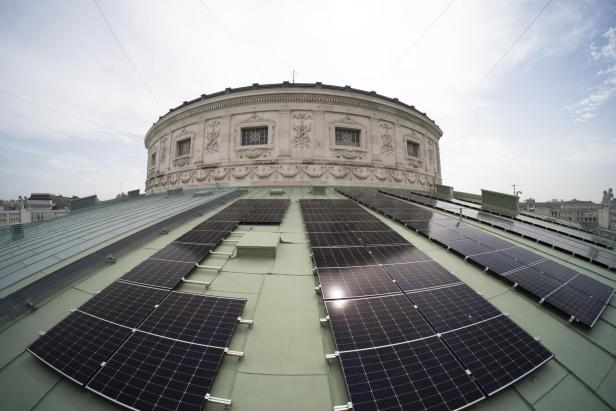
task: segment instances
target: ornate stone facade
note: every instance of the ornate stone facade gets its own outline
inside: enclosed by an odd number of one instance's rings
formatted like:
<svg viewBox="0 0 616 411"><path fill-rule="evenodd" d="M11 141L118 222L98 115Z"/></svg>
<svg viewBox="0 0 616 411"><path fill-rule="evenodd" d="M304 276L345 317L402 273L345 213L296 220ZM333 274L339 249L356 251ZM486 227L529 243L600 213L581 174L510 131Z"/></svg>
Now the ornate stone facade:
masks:
<svg viewBox="0 0 616 411"><path fill-rule="evenodd" d="M156 192L178 187L191 188L229 186L283 185L326 185L399 187L425 190L441 181L439 148L440 128L423 113L397 100L351 88L312 84L282 84L231 89L185 103L159 119L146 134L145 143L149 155L146 191ZM336 137L341 128L360 137L350 142ZM420 145L417 153L408 153L409 145Z"/></svg>

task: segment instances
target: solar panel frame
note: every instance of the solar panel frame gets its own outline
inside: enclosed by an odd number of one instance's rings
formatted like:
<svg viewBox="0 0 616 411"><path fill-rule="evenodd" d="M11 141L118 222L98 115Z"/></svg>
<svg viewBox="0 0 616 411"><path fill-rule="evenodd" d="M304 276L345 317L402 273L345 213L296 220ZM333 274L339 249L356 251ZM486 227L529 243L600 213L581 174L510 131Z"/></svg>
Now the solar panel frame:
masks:
<svg viewBox="0 0 616 411"><path fill-rule="evenodd" d="M529 374L552 358L553 354L526 332L507 317L502 315L483 322L442 334L443 339L472 375L475 380L489 396L493 395Z"/></svg>
<svg viewBox="0 0 616 411"><path fill-rule="evenodd" d="M325 301L330 323L334 336L337 351L341 352L390 345L433 336L434 331L405 295L401 293L393 295L355 299L333 300Z"/></svg>
<svg viewBox="0 0 616 411"><path fill-rule="evenodd" d="M408 296L437 332L442 333L473 324L491 318L502 315L502 312L496 308L474 290L464 283L445 287L415 292L406 293Z"/></svg>
<svg viewBox="0 0 616 411"><path fill-rule="evenodd" d="M159 303L169 294L168 290L133 284L120 282L114 282L82 305L77 310L102 319L132 328L138 326Z"/></svg>
<svg viewBox="0 0 616 411"><path fill-rule="evenodd" d="M222 222L212 221L208 219L194 227L191 231L201 231L199 230L208 231L217 231L230 233L238 226L238 222Z"/></svg>
<svg viewBox="0 0 616 411"><path fill-rule="evenodd" d="M531 293L540 298L542 298L548 295L561 286L563 283L556 280L538 271L533 267L528 267L513 272L506 275L505 276L508 280L517 284L517 286Z"/></svg>
<svg viewBox="0 0 616 411"><path fill-rule="evenodd" d="M317 273L321 288L322 295L324 300L333 299L373 296L379 295L397 293L401 293L400 289L385 270L381 267L377 265L369 265L371 266L338 268L321 268L317 269Z"/></svg>
<svg viewBox="0 0 616 411"><path fill-rule="evenodd" d="M223 349L186 343L136 331L125 342L92 379L87 385L87 389L116 403L132 409L177 409L199 411L203 409L210 389L224 355Z"/></svg>
<svg viewBox="0 0 616 411"><path fill-rule="evenodd" d="M331 233L315 232L308 232L309 241L312 248L319 247L338 247L361 246L362 243L358 237L349 231L344 232Z"/></svg>
<svg viewBox="0 0 616 411"><path fill-rule="evenodd" d="M46 364L79 385L84 385L96 372L100 367L101 363L108 359L113 353L131 333L131 328L109 322L78 311L75 311L49 330L28 347L27 351Z"/></svg>
<svg viewBox="0 0 616 411"><path fill-rule="evenodd" d="M614 292L614 289L599 281L587 276L578 275L569 281L567 285L595 299L607 304Z"/></svg>
<svg viewBox="0 0 616 411"><path fill-rule="evenodd" d="M435 261L429 261L388 265L383 265L383 267L391 277L403 291L412 291L461 283L460 279L458 278Z"/></svg>
<svg viewBox="0 0 616 411"><path fill-rule="evenodd" d="M372 349L340 353L340 359L350 399L355 411L380 409L397 410L420 409L461 409L484 399L485 396L448 349L438 337L432 337L408 343Z"/></svg>
<svg viewBox="0 0 616 411"><path fill-rule="evenodd" d="M378 262L383 265L390 264L406 263L432 260L430 257L418 248L409 243L404 245L395 245L373 246L366 247Z"/></svg>
<svg viewBox="0 0 616 411"><path fill-rule="evenodd" d="M204 259L216 246L216 244L190 244L170 243L162 249L153 254L150 258L171 261L197 263Z"/></svg>
<svg viewBox="0 0 616 411"><path fill-rule="evenodd" d="M378 263L364 246L358 246L356 247L321 247L311 249L314 263L317 268L334 267L350 267L374 265L378 265Z"/></svg>
<svg viewBox="0 0 616 411"><path fill-rule="evenodd" d="M492 272L499 275L519 269L526 266L523 262L515 260L499 251L496 251L487 253L469 256L468 259L483 268L487 268Z"/></svg>
<svg viewBox="0 0 616 411"><path fill-rule="evenodd" d="M239 299L181 292L174 291L170 293L139 327L140 331L149 333L180 341L196 344L225 348L229 342L246 303L246 299Z"/></svg>
<svg viewBox="0 0 616 411"><path fill-rule="evenodd" d="M173 243L185 243L206 244L210 244L217 245L230 233L223 231L216 231L196 230L192 230L175 239Z"/></svg>
<svg viewBox="0 0 616 411"><path fill-rule="evenodd" d="M196 267L196 263L186 262L167 261L152 259L147 259L122 276L119 280L134 283L158 287L168 289L172 289L180 282L182 278L189 274Z"/></svg>
<svg viewBox="0 0 616 411"><path fill-rule="evenodd" d="M592 297L566 284L565 284L545 297L546 302L563 311L568 313L581 323L592 328L606 307L607 302Z"/></svg>

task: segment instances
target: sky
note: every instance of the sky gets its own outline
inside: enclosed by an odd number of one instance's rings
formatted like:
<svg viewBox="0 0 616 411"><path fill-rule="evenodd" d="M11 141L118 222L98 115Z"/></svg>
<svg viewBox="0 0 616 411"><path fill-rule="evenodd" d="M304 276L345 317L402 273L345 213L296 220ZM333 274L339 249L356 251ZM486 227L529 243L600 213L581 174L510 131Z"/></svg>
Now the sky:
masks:
<svg viewBox="0 0 616 411"><path fill-rule="evenodd" d="M522 198L601 200L603 190L616 186L616 2L609 0L513 0L347 1L129 0L0 0L0 199L40 192L82 196L96 193L102 199L112 198L121 191L145 187L147 154L142 140L150 125L169 109L200 95L257 83L277 83L290 79L294 69L297 81L347 85L397 98L427 113L444 131L440 142L443 183L462 191L478 193L482 188L511 193L516 183Z"/></svg>

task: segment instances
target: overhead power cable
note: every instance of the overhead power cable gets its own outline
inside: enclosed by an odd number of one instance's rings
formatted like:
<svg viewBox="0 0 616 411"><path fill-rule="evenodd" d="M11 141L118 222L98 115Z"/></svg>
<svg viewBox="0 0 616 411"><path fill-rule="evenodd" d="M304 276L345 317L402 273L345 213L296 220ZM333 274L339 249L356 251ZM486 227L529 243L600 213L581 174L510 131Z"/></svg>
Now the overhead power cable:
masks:
<svg viewBox="0 0 616 411"><path fill-rule="evenodd" d="M97 0L93 0L100 14L106 25L116 42L129 64L141 81L143 85L151 96L154 101L162 110L163 107L152 90L147 83L142 75L133 62L124 48L105 15Z"/></svg>
<svg viewBox="0 0 616 411"><path fill-rule="evenodd" d="M424 37L437 22L453 4L457 0L451 0L432 21L421 33L410 45L403 54L399 56L397 60L388 68L381 74L384 74L392 69L402 61L420 42Z"/></svg>
<svg viewBox="0 0 616 411"><path fill-rule="evenodd" d="M23 115L7 108L0 106L0 110L7 112L18 118L22 120L46 129L53 132L64 136L73 139L77 138L64 132L48 126L44 124Z"/></svg>
<svg viewBox="0 0 616 411"><path fill-rule="evenodd" d="M524 36L530 29L547 8L551 2L551 0L547 0L543 6L521 33L506 50L495 62L483 75L463 96L459 101L455 103L453 107L449 110L445 116L447 116L453 112L463 101L471 95L474 91L493 71L496 67L509 53L517 44Z"/></svg>
<svg viewBox="0 0 616 411"><path fill-rule="evenodd" d="M259 73L259 74L263 75L263 72L248 53L244 50L240 44L226 28L218 18L209 7L207 7L203 0L199 0L200 4L207 13L210 14L218 25L223 31L232 41L236 46L246 57L250 63Z"/></svg>
<svg viewBox="0 0 616 411"><path fill-rule="evenodd" d="M4 94L13 98L30 104L71 118L76 119L89 124L111 131L115 133L119 133L125 135L136 136L140 136L140 135L123 131L82 117L67 112L23 97L14 94L0 89L0 94Z"/></svg>

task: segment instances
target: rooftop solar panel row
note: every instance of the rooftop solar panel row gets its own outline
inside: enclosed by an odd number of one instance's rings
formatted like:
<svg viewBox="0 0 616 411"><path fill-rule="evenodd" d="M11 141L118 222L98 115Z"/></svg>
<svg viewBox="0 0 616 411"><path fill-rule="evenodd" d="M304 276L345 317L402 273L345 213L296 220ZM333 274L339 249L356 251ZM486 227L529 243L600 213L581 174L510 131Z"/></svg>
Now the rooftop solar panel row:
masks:
<svg viewBox="0 0 616 411"><path fill-rule="evenodd" d="M469 368L465 362L460 363L448 347L436 335L440 332L450 332L481 323L496 317L502 317L516 327L511 321L456 277L379 220L370 222L370 230L351 231L355 224L343 218L363 219L361 212L371 215L364 210L341 201L328 207L326 202L319 200L318 207L309 200L301 200L300 205L308 233L317 273L352 404L354 409L372 409L377 408L406 409L418 405L421 409L463 407L485 398L481 390L512 383L523 376L514 369L509 373L510 379L502 378L493 368L501 364L486 364L487 358L480 359L480 364ZM534 342L533 349L542 354L540 363L529 357L527 361L514 366L529 370L536 368L553 356L523 331L523 337ZM494 379L485 378L480 390L474 381L475 368L481 376L483 368L492 371ZM336 223L322 223L318 218L330 218L331 214L343 217ZM387 379L388 372L395 374L398 378ZM351 236L355 236L363 245L357 245ZM337 211L353 209L357 211L343 213ZM327 214L319 212L327 208ZM504 363L510 358L502 358Z"/></svg>
<svg viewBox="0 0 616 411"><path fill-rule="evenodd" d="M465 223L446 216L448 224L442 224L443 229L436 229L442 220L435 220L430 216L433 212L427 211L426 220L404 221L397 218L397 213L403 213L401 205L405 205L411 210L416 211L419 207L373 190L368 195L364 189L342 191L347 195L368 206L381 211L375 204L386 207L385 210L396 210L385 214L407 225L483 268L513 283L518 287L536 296L541 302L545 301L555 306L585 325L592 327L595 323L614 293L613 288L521 247L516 246L489 233L483 232ZM577 289L580 295L570 290L574 286L568 283L574 280L579 281L593 282L594 288ZM423 197L422 201L429 205L452 209L456 207L435 199ZM573 299L565 304L563 299L565 295L571 295ZM427 225L432 227L427 229L416 228ZM564 285L568 287L557 293ZM408 197L417 196L409 192Z"/></svg>

